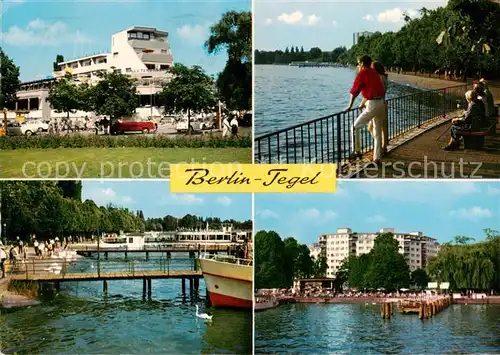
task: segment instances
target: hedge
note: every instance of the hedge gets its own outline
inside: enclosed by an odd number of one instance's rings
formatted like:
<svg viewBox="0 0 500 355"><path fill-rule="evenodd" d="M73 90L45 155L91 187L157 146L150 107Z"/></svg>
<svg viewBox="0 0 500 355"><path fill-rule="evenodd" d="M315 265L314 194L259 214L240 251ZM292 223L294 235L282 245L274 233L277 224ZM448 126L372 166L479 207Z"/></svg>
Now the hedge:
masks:
<svg viewBox="0 0 500 355"><path fill-rule="evenodd" d="M150 148L252 148L252 141L250 137L245 137L237 139L230 139L210 136L206 137L195 136L191 137L186 136L182 137L171 138L159 136L98 136L94 135L88 136L81 135L61 136L54 136L45 135L28 137L22 136L0 136L0 149L4 150L13 149L38 149L61 148L127 148L131 147Z"/></svg>

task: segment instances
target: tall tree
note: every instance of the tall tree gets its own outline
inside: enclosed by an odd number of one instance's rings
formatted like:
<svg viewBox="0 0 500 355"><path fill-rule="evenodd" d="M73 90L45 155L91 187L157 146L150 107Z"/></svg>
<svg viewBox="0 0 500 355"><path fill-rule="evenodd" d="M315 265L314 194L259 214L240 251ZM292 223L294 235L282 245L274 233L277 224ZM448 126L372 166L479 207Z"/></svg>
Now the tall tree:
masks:
<svg viewBox="0 0 500 355"><path fill-rule="evenodd" d="M54 61L53 64L53 71L56 72L60 71L59 63L65 62L64 61L64 56L60 54L59 53L56 57L55 63Z"/></svg>
<svg viewBox="0 0 500 355"><path fill-rule="evenodd" d="M69 181L62 180L57 181L57 185L61 188L63 193L63 197L69 198L74 200L81 201L82 197L82 182L80 181L68 180Z"/></svg>
<svg viewBox="0 0 500 355"><path fill-rule="evenodd" d="M15 103L17 99L16 93L20 87L19 73L19 69L3 50L0 46L0 109L2 110L5 108L11 108Z"/></svg>
<svg viewBox="0 0 500 355"><path fill-rule="evenodd" d="M255 236L255 286L257 289L262 288L283 288L289 286L286 282L284 270L285 264L284 254L285 248L284 244L277 232L271 231L258 231Z"/></svg>
<svg viewBox="0 0 500 355"><path fill-rule="evenodd" d="M188 116L188 131L191 132L191 114L210 110L215 106L216 100L214 92L212 79L199 66L187 67L181 64L176 64L169 70L173 76L172 80L164 87L161 95L164 105L166 113L182 113L187 112Z"/></svg>
<svg viewBox="0 0 500 355"><path fill-rule="evenodd" d="M424 289L427 287L429 280L427 273L424 269L419 268L411 272L411 284L416 286L420 289Z"/></svg>
<svg viewBox="0 0 500 355"><path fill-rule="evenodd" d="M224 69L218 76L216 83L219 94L221 98L230 109L247 109L251 108L252 58L252 16L250 12L242 12L230 11L225 13L219 21L210 28L210 35L205 45L209 54L218 52L225 49L228 54L228 60Z"/></svg>
<svg viewBox="0 0 500 355"><path fill-rule="evenodd" d="M58 79L51 88L47 99L50 103L53 109L57 112L64 112L67 114L67 118L69 119L69 115L77 110L82 109L86 106L85 97L85 90L88 88L84 85L78 86L73 80L71 74L66 74L65 76Z"/></svg>
<svg viewBox="0 0 500 355"><path fill-rule="evenodd" d="M137 91L134 79L127 75L122 74L115 70L108 72L101 72L98 74L101 79L98 83L90 88L86 97L89 103L92 111L99 115L104 115L108 116L112 119L123 117L132 116L135 112L138 102Z"/></svg>

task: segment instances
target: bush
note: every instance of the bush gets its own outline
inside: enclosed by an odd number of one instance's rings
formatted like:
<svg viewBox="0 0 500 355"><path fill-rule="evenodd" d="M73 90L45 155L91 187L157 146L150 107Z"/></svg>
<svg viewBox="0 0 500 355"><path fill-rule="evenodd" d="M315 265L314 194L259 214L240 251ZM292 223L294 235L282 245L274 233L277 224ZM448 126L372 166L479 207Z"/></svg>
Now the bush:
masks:
<svg viewBox="0 0 500 355"><path fill-rule="evenodd" d="M203 137L196 136L192 137L185 136L185 137L170 138L159 136L98 136L94 135L88 136L81 135L61 136L54 136L45 135L28 137L20 136L4 136L0 137L0 149L6 150L11 149L37 149L60 148L130 148L134 147L143 148L252 148L252 141L250 137L245 137L238 139L229 139L211 136Z"/></svg>

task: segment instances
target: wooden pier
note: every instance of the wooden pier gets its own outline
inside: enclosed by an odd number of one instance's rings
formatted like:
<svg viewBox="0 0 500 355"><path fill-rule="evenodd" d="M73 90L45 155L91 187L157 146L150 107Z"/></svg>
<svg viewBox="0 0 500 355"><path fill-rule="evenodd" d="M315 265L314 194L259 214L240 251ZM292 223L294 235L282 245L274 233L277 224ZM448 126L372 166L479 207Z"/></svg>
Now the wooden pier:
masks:
<svg viewBox="0 0 500 355"><path fill-rule="evenodd" d="M383 319L389 319L393 317L395 313L394 308L397 301L398 311L401 314L418 314L419 319L424 320L433 317L445 309L453 303L451 296L447 295L442 297L428 300L399 300L383 302L381 306L381 315Z"/></svg>
<svg viewBox="0 0 500 355"><path fill-rule="evenodd" d="M119 280L143 280L143 297L147 296L151 298L153 279L181 279L182 295L186 294L186 279L189 283L189 293L193 294L199 290L199 280L203 277L195 259L164 259L160 258L138 263L132 260L122 262L121 270L106 270L109 266L107 262L96 262L97 267L89 273L89 264L85 260L77 261L71 261L52 259L41 260L34 259L13 266L8 262L6 266L6 271L10 276L10 280L17 282L36 283L41 286L48 285L59 291L61 282L80 282L101 281L103 285L103 291L106 295L108 291L108 281ZM185 261L193 262L191 270L182 270L172 269L172 264L176 262Z"/></svg>

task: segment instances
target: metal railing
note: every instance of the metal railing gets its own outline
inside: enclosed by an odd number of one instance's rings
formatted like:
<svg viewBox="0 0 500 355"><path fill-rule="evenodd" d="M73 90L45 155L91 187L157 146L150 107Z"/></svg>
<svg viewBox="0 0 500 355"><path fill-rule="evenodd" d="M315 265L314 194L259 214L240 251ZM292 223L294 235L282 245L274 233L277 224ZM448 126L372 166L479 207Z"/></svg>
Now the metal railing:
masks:
<svg viewBox="0 0 500 355"><path fill-rule="evenodd" d="M228 247L241 245L241 243L233 242L225 242L218 244L205 244L201 243L197 244L173 244L167 243L149 246L145 245L141 247L130 247L127 245L122 245L114 247L108 247L98 246L97 243L93 245L80 245L70 246L71 250L82 252L86 251L91 252L96 252L100 251L101 253L108 252L151 252L178 251L202 251L206 249L213 251L227 251Z"/></svg>
<svg viewBox="0 0 500 355"><path fill-rule="evenodd" d="M22 275L27 281L36 275L59 275L62 280L67 275L75 275L79 274L83 275L100 277L104 273L116 273L125 272L134 277L136 273L151 272L160 272L165 273L167 277L171 271L199 271L199 261L194 258L177 258L160 257L156 258L144 259L134 258L125 260L123 259L79 259L75 260L53 259L41 259L17 260L13 263L9 261L5 266L6 273L10 276L17 276Z"/></svg>
<svg viewBox="0 0 500 355"><path fill-rule="evenodd" d="M344 111L302 123L271 133L256 138L254 147L255 163L267 164L276 163L336 163L341 165L348 161L353 151L353 126L354 122L361 112L358 107L349 111ZM433 90L424 91L387 100L388 108L388 135L390 140L440 117L445 117L459 107L465 108L465 100L464 95L467 89L467 84ZM373 149L373 140L366 126L364 126L359 133L361 153L365 153Z"/></svg>

